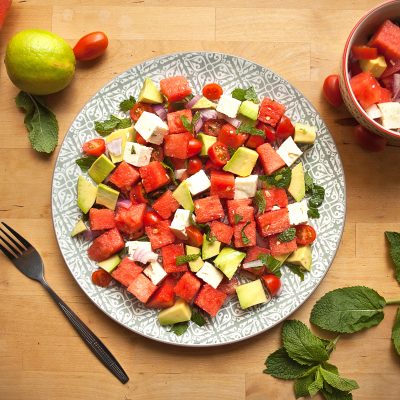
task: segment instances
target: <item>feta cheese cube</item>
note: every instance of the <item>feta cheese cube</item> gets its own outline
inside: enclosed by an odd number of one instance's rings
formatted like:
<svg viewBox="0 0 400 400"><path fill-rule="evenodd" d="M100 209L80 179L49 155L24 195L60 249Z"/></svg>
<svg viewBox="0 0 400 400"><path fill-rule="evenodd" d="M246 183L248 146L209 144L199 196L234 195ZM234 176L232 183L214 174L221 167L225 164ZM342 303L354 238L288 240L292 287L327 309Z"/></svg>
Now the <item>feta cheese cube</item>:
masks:
<svg viewBox="0 0 400 400"><path fill-rule="evenodd" d="M196 276L203 280L203 281L207 283L215 289L216 289L221 282L223 278L223 275L221 271L220 271L210 263L206 261L203 265L201 269L196 273Z"/></svg>
<svg viewBox="0 0 400 400"><path fill-rule="evenodd" d="M141 115L138 120L134 126L135 129L147 142L160 145L164 141L164 136L168 134L168 125L159 117L155 114L145 111Z"/></svg>
<svg viewBox="0 0 400 400"><path fill-rule="evenodd" d="M380 110L376 104L374 104L365 110L368 115L371 119L377 119L382 117L382 114Z"/></svg>
<svg viewBox="0 0 400 400"><path fill-rule="evenodd" d="M183 175L187 170L188 169L178 169L174 171L174 173L175 179L180 180L181 180L181 179Z"/></svg>
<svg viewBox="0 0 400 400"><path fill-rule="evenodd" d="M150 252L152 251L151 244L150 242L140 241L127 241L125 244L126 249L127 247L128 256L131 257L132 257L136 250L138 249Z"/></svg>
<svg viewBox="0 0 400 400"><path fill-rule="evenodd" d="M236 117L241 104L241 101L238 100L228 95L221 95L216 109L217 111L222 113L231 118L235 118Z"/></svg>
<svg viewBox="0 0 400 400"><path fill-rule="evenodd" d="M389 129L396 129L400 128L400 103L396 102L387 102L385 103L380 103L377 105L382 114L381 120L384 128Z"/></svg>
<svg viewBox="0 0 400 400"><path fill-rule="evenodd" d="M137 143L127 142L125 147L123 159L128 163L132 165L137 167L141 167L149 164L151 156L153 149L150 147L144 146Z"/></svg>
<svg viewBox="0 0 400 400"><path fill-rule="evenodd" d="M235 178L235 182L234 199L245 199L250 198L255 196L257 188L258 176L256 175L250 175L247 177L237 177Z"/></svg>
<svg viewBox="0 0 400 400"><path fill-rule="evenodd" d="M277 152L286 164L286 165L290 167L303 153L298 146L297 146L292 137L288 137L281 145L277 151Z"/></svg>
<svg viewBox="0 0 400 400"><path fill-rule="evenodd" d="M170 225L170 228L178 239L187 240L186 227L190 225L190 211L188 210L181 209L177 209L175 213L174 217Z"/></svg>
<svg viewBox="0 0 400 400"><path fill-rule="evenodd" d="M186 181L188 185L189 190L193 196L198 194L210 188L211 184L211 183L209 179L203 170L198 171L198 172L186 179Z"/></svg>
<svg viewBox="0 0 400 400"><path fill-rule="evenodd" d="M150 265L145 268L143 272L152 282L154 285L158 285L167 275L166 271L165 271L161 265L161 264L156 261L150 263Z"/></svg>
<svg viewBox="0 0 400 400"><path fill-rule="evenodd" d="M297 225L308 222L308 211L307 200L305 199L300 202L292 203L287 206L289 215L289 221L291 225Z"/></svg>

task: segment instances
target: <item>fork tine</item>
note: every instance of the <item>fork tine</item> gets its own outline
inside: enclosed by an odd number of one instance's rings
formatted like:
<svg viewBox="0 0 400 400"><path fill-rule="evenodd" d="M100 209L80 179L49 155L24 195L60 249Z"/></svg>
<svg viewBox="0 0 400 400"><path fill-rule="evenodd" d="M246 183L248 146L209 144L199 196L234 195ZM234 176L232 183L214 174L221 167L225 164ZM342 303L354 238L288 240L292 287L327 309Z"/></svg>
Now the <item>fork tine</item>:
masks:
<svg viewBox="0 0 400 400"><path fill-rule="evenodd" d="M22 253L16 247L2 236L0 234L0 239L2 240L3 244L5 244L8 248L10 250L17 256L18 256Z"/></svg>
<svg viewBox="0 0 400 400"><path fill-rule="evenodd" d="M12 233L13 233L16 238L27 248L32 247L32 245L25 239L13 229L10 226L3 222L0 222Z"/></svg>
<svg viewBox="0 0 400 400"><path fill-rule="evenodd" d="M12 262L15 258L16 260L16 256L13 254L0 243L0 249Z"/></svg>
<svg viewBox="0 0 400 400"><path fill-rule="evenodd" d="M14 245L21 251L26 251L26 249L19 243L10 235L4 230L0 227L0 231L5 235L6 235L9 240L11 240Z"/></svg>

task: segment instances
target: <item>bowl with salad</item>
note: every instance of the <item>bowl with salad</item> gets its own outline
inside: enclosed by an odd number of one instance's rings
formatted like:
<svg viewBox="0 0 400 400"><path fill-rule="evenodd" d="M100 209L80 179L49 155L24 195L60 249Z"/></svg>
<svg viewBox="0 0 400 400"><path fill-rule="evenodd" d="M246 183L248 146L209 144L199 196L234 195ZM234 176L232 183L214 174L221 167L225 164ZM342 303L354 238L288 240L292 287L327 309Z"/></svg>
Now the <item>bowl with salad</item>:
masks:
<svg viewBox="0 0 400 400"><path fill-rule="evenodd" d="M370 131L385 137L394 144L400 145L400 1L389 1L379 5L365 14L357 23L352 30L348 38L343 52L340 79L340 89L345 105L358 122Z"/></svg>

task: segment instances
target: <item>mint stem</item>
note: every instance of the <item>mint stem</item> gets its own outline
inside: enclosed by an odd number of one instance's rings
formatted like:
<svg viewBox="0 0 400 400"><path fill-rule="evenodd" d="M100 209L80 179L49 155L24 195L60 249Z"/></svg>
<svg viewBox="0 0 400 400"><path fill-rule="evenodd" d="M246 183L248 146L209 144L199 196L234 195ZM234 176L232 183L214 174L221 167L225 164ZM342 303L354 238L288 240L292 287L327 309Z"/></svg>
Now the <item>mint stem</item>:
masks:
<svg viewBox="0 0 400 400"><path fill-rule="evenodd" d="M400 299L395 299L391 300L387 300L386 302L386 305L400 305Z"/></svg>
<svg viewBox="0 0 400 400"><path fill-rule="evenodd" d="M340 335L338 335L326 348L327 352L330 353L333 351L336 346L337 343L340 337Z"/></svg>

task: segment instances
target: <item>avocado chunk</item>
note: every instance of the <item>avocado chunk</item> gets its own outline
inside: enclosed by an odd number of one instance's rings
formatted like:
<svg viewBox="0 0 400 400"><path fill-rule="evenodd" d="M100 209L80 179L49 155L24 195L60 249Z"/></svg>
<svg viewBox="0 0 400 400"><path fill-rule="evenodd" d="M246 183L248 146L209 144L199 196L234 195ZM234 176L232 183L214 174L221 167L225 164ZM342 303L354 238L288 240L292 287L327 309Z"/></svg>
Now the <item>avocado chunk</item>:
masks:
<svg viewBox="0 0 400 400"><path fill-rule="evenodd" d="M183 208L190 211L194 211L194 205L191 194L190 192L188 183L186 181L182 181L178 187L177 187L173 193L173 196Z"/></svg>
<svg viewBox="0 0 400 400"><path fill-rule="evenodd" d="M360 65L361 69L365 72L370 72L373 76L377 78L381 77L381 76L387 67L387 64L383 55L376 58L369 60L359 60Z"/></svg>
<svg viewBox="0 0 400 400"><path fill-rule="evenodd" d="M97 187L90 182L86 180L83 176L78 176L77 193L77 205L85 215L95 202L97 193Z"/></svg>
<svg viewBox="0 0 400 400"><path fill-rule="evenodd" d="M309 144L313 144L315 142L316 136L316 130L315 126L311 126L307 124L296 123L295 125L294 142L299 143Z"/></svg>
<svg viewBox="0 0 400 400"><path fill-rule="evenodd" d="M109 154L112 162L115 163L122 162L123 160L124 153L125 147L127 140L131 140L133 137L134 132L134 128L132 127L128 127L130 128L119 129L113 132L105 138L106 145L114 140L122 139L121 150L121 154L118 155L113 153L109 151Z"/></svg>
<svg viewBox="0 0 400 400"><path fill-rule="evenodd" d="M139 102L147 103L152 104L162 104L164 101L164 99L160 92L153 82L150 78L146 78L144 81L143 85L139 94L138 101Z"/></svg>
<svg viewBox="0 0 400 400"><path fill-rule="evenodd" d="M232 278L243 259L246 257L246 253L241 252L231 248L226 247L222 249L222 250L215 259L214 263L224 274L228 279Z"/></svg>
<svg viewBox="0 0 400 400"><path fill-rule="evenodd" d="M202 148L200 154L202 156L207 156L208 154L208 150L217 140L217 138L213 136L207 135L203 133L199 133L197 136L197 139L201 141L202 145Z"/></svg>
<svg viewBox="0 0 400 400"><path fill-rule="evenodd" d="M97 192L96 203L100 205L102 205L112 210L114 210L119 196L119 192L106 185L102 184L99 184L98 187Z"/></svg>
<svg viewBox="0 0 400 400"><path fill-rule="evenodd" d="M103 153L92 165L89 169L88 172L89 176L97 183L101 183L111 172L115 167L115 166L109 158L107 158Z"/></svg>
<svg viewBox="0 0 400 400"><path fill-rule="evenodd" d="M294 199L298 202L302 200L304 198L305 194L305 186L304 171L302 163L301 162L292 168L292 175L290 184L288 188L288 191Z"/></svg>
<svg viewBox="0 0 400 400"><path fill-rule="evenodd" d="M259 108L259 105L254 103L254 102L247 100L246 100L241 103L238 113L254 121L257 120Z"/></svg>
<svg viewBox="0 0 400 400"><path fill-rule="evenodd" d="M258 154L257 152L246 147L239 147L235 152L231 158L223 168L224 171L230 172L242 177L245 177L250 175L256 163L258 158Z"/></svg>
<svg viewBox="0 0 400 400"><path fill-rule="evenodd" d="M239 303L242 309L245 309L258 304L264 303L268 301L267 297L260 279L253 281L236 287L236 292L238 297Z"/></svg>
<svg viewBox="0 0 400 400"><path fill-rule="evenodd" d="M217 105L216 104L205 97L201 97L192 107L193 110L202 109L211 108L215 109Z"/></svg>
<svg viewBox="0 0 400 400"><path fill-rule="evenodd" d="M290 255L292 253L286 253L288 254L276 255L273 257L280 262L280 265L278 266L282 266L286 260Z"/></svg>
<svg viewBox="0 0 400 400"><path fill-rule="evenodd" d="M200 248L195 247L187 245L185 246L186 250L186 254L189 255L196 254L200 254L200 257L198 258L194 261L189 261L189 266L191 271L193 272L197 272L201 269L204 264L204 263L201 257L201 252Z"/></svg>
<svg viewBox="0 0 400 400"><path fill-rule="evenodd" d="M202 252L202 259L205 260L213 257L219 254L220 250L221 242L220 242L216 240L214 242L208 241L206 236L204 233L203 237Z"/></svg>
<svg viewBox="0 0 400 400"><path fill-rule="evenodd" d="M117 254L103 261L97 263L98 266L107 272L110 273L118 266L121 261L121 260L118 254Z"/></svg>
<svg viewBox="0 0 400 400"><path fill-rule="evenodd" d="M75 225L72 231L71 232L71 237L73 237L81 233L86 231L87 229L86 225L84 223L82 217Z"/></svg>
<svg viewBox="0 0 400 400"><path fill-rule="evenodd" d="M287 262L293 264L297 265L306 270L309 271L311 270L312 260L312 252L311 247L312 246L309 245L305 246L299 247L287 258Z"/></svg>
<svg viewBox="0 0 400 400"><path fill-rule="evenodd" d="M158 319L161 325L170 325L175 324L181 322L190 321L192 313L190 308L188 304L182 299L178 298L173 306L163 310L158 314Z"/></svg>

